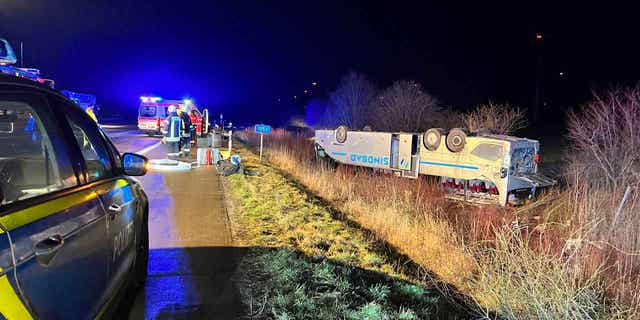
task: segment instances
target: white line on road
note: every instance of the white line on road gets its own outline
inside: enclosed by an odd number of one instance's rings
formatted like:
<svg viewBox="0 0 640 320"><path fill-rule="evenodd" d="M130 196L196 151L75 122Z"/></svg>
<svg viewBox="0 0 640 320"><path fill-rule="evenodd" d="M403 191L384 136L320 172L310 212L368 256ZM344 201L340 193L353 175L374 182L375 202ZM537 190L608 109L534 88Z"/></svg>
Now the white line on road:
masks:
<svg viewBox="0 0 640 320"><path fill-rule="evenodd" d="M140 150L135 153L142 155L143 155L151 151L156 148L163 143L161 142L163 141L158 141L158 142L152 145Z"/></svg>
<svg viewBox="0 0 640 320"><path fill-rule="evenodd" d="M117 131L115 132L111 131L107 131L107 135L111 138L119 138L125 136L132 136L130 137L137 136L147 136L137 130L128 130L126 131Z"/></svg>

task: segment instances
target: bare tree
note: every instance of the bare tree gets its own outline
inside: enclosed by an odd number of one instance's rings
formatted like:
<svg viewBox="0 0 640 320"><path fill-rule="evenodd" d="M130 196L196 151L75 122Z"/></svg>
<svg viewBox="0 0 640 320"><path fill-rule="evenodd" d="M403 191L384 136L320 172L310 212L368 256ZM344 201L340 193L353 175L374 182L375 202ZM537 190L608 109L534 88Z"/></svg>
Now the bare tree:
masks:
<svg viewBox="0 0 640 320"><path fill-rule="evenodd" d="M623 90L617 89L601 94L594 93L594 100L584 106L581 113L570 112L568 119L569 138L571 143L570 159L575 169L580 171L582 176L590 180L599 181L600 185L615 188L629 185L633 186L640 183L640 88Z"/></svg>
<svg viewBox="0 0 640 320"><path fill-rule="evenodd" d="M573 222L584 233L575 237L587 239L591 243L598 243L600 261L594 260L593 265L597 266L612 261L616 264L609 269L619 291L614 294L630 305L640 305L640 284L637 280L637 270L640 270L640 218L640 87L629 89L617 89L602 93L595 93L592 101L583 106L581 112L570 112L568 116L568 127L569 149L567 150L569 191L572 199L571 203Z"/></svg>
<svg viewBox="0 0 640 320"><path fill-rule="evenodd" d="M453 107L449 106L443 108L441 112L442 116L440 121L437 127L448 129L455 128L464 127L464 115Z"/></svg>
<svg viewBox="0 0 640 320"><path fill-rule="evenodd" d="M490 102L487 104L478 106L475 110L464 114L462 117L462 121L465 127L471 132L477 132L483 130L487 130L490 132L500 134L510 134L527 126L526 116L526 112L519 108L515 108L507 104L495 104Z"/></svg>
<svg viewBox="0 0 640 320"><path fill-rule="evenodd" d="M361 129L367 124L367 115L374 100L377 92L376 86L362 74L352 71L343 76L336 90L330 94L330 98L332 105L327 108L329 112L329 122L333 122L333 125L346 125L352 128Z"/></svg>
<svg viewBox="0 0 640 320"><path fill-rule="evenodd" d="M420 84L414 81L397 81L380 95L377 100L376 106L372 115L372 120L375 130L398 131L420 131L438 124L442 118L441 109L436 98L425 92Z"/></svg>

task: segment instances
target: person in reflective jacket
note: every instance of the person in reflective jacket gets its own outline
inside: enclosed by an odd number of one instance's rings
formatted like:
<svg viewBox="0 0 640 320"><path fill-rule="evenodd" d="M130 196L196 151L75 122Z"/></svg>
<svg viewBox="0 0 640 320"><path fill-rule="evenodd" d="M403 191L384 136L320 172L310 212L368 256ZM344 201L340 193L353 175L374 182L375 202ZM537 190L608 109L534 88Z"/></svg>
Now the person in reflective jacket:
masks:
<svg viewBox="0 0 640 320"><path fill-rule="evenodd" d="M181 129L182 137L181 150L183 155L188 158L190 154L191 136L192 127L191 120L189 116L186 111L182 108L178 109L178 114L182 120L182 125Z"/></svg>
<svg viewBox="0 0 640 320"><path fill-rule="evenodd" d="M182 119L177 113L177 109L175 105L171 105L168 107L167 128L165 135L165 141L167 145L167 158L178 158L180 154L179 148L181 139L182 131L182 125L183 127Z"/></svg>

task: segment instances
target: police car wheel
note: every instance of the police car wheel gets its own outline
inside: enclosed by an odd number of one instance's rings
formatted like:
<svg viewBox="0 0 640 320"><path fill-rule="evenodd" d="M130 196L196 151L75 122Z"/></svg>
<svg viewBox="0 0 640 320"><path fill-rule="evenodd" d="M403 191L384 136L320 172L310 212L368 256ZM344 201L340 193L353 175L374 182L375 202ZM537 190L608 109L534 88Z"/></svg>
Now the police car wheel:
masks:
<svg viewBox="0 0 640 320"><path fill-rule="evenodd" d="M138 244L138 248L134 268L134 287L138 288L144 285L145 281L146 282L148 270L149 246L149 237L147 217L148 213L148 209L146 210L143 222L142 229L140 233L140 243Z"/></svg>

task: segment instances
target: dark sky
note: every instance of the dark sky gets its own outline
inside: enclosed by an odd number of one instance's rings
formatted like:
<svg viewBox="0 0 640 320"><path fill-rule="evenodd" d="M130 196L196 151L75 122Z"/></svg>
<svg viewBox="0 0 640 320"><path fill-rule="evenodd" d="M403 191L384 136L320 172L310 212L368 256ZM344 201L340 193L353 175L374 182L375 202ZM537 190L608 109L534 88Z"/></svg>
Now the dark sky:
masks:
<svg viewBox="0 0 640 320"><path fill-rule="evenodd" d="M612 4L590 7L584 3L559 5L539 1L493 4L477 1L467 3L451 1L425 2L369 1L354 2L330 1L112 1L0 0L0 37L7 38L17 50L21 40L25 43L25 66L40 68L44 74L56 80L58 89L95 93L106 109L135 113L140 95L155 94L168 98L192 97L201 104L213 110L222 110L239 121L272 121L279 115L289 112L287 103L313 81L319 81L324 90L332 90L341 75L351 69L363 72L382 87L400 79L417 79L446 105L464 108L490 100L507 101L527 108L532 101L538 50L533 45L534 33L543 32L545 45L542 51L544 64L546 101L556 107L574 106L584 101L590 89L615 84L635 83L640 73L639 27L634 9Z"/></svg>

